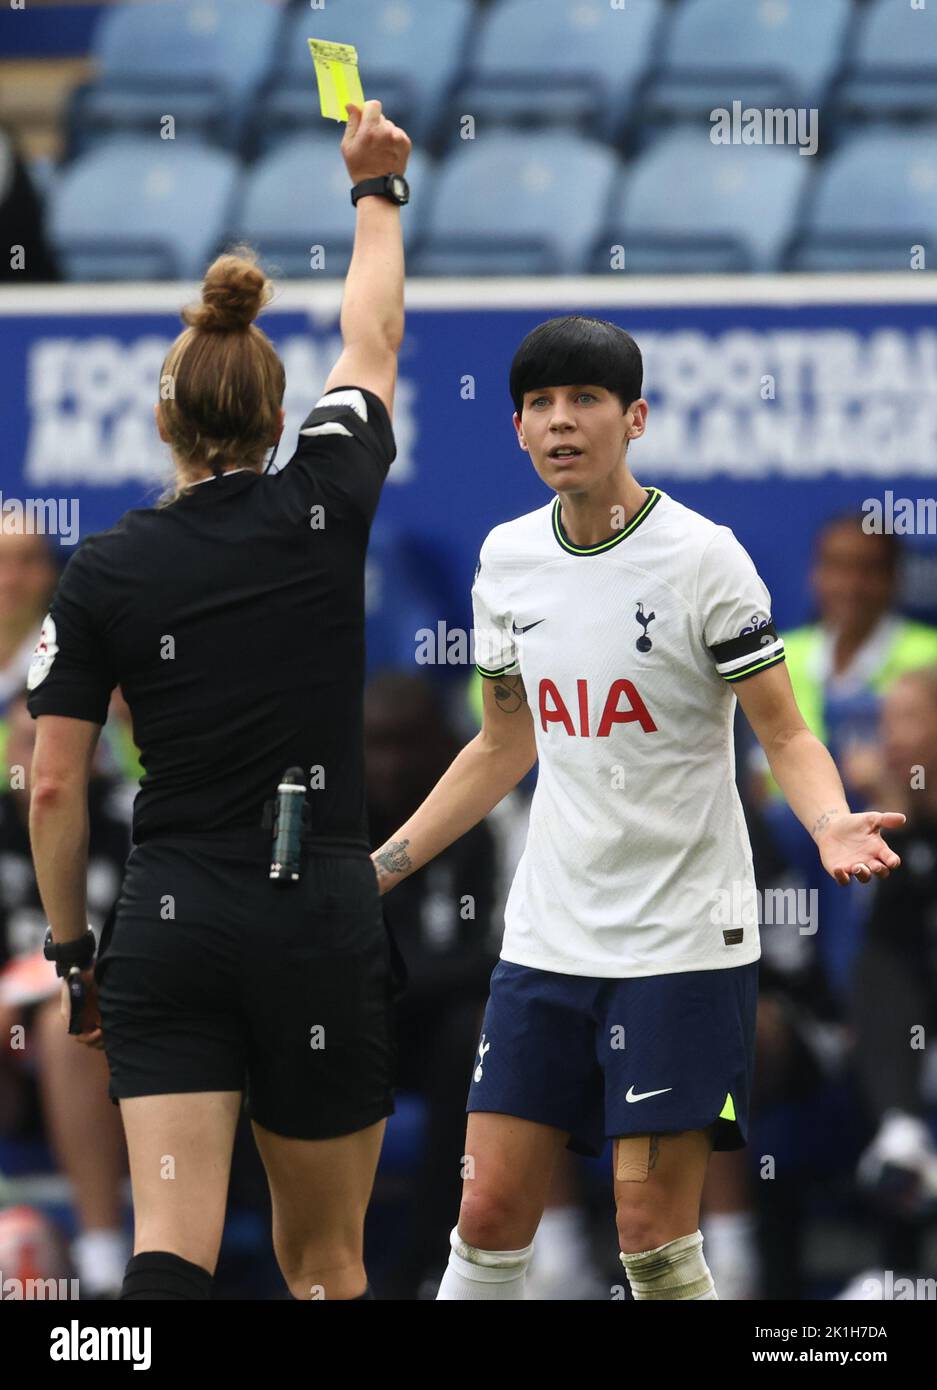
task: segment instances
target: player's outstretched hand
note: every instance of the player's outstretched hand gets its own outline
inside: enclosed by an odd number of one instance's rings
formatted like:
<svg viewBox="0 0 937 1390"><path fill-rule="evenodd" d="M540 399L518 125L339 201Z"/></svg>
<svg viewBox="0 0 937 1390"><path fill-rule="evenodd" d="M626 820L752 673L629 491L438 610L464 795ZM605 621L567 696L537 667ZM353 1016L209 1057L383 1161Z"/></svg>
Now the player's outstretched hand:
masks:
<svg viewBox="0 0 937 1390"><path fill-rule="evenodd" d="M887 878L891 870L900 866L900 858L886 843L879 832L884 829L897 829L905 823L906 817L898 812L867 811L853 814L843 813L830 817L828 823L815 836L823 866L839 884L846 885L853 876L861 883L868 883L873 876Z"/></svg>
<svg viewBox="0 0 937 1390"><path fill-rule="evenodd" d="M366 101L363 107L347 104L348 119L341 146L343 158L353 183L393 173L401 174L405 173L412 146L407 134L382 114L381 102L377 99Z"/></svg>

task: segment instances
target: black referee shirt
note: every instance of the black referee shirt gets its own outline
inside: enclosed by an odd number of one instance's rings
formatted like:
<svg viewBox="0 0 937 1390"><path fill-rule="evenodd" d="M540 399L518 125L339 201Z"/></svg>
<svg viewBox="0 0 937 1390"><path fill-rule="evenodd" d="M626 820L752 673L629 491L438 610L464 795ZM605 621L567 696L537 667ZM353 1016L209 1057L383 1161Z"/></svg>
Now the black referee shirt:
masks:
<svg viewBox="0 0 937 1390"><path fill-rule="evenodd" d="M386 473L397 451L385 405L370 391L346 386L321 398L301 428L297 451L282 471L264 476L248 469L205 481L167 507L130 510L112 530L89 536L73 554L60 580L28 678L30 713L68 716L105 724L111 690L119 683L130 710L144 774L134 807L133 842L154 836L257 826L285 768L298 764L307 775L314 836L368 847L363 775L364 571L368 535Z"/></svg>

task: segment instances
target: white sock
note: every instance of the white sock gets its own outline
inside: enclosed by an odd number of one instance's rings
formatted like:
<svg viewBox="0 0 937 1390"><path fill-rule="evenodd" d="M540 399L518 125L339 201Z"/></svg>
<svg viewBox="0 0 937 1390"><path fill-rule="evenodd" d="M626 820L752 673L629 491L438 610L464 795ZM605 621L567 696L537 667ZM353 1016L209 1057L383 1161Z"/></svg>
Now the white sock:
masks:
<svg viewBox="0 0 937 1390"><path fill-rule="evenodd" d="M119 1290L122 1285L127 1263L131 1256L132 1244L130 1236L121 1230L111 1229L95 1229L80 1233L71 1243L71 1255L79 1281L79 1288L86 1293L92 1291Z"/></svg>
<svg viewBox="0 0 937 1390"><path fill-rule="evenodd" d="M533 1251L533 1244L523 1249L511 1251L483 1251L470 1246L462 1240L456 1226L450 1236L451 1251L448 1264L441 1281L437 1295L437 1301L492 1301L523 1300L526 1270Z"/></svg>
<svg viewBox="0 0 937 1390"><path fill-rule="evenodd" d="M646 1252L621 1253L620 1258L628 1276L634 1298L638 1301L666 1300L700 1301L717 1299L711 1275L702 1253L703 1236L699 1230Z"/></svg>
<svg viewBox="0 0 937 1390"><path fill-rule="evenodd" d="M707 1252L707 1259L714 1281L719 1287L722 1299L732 1301L758 1299L760 1286L760 1265L756 1242L756 1224L754 1214L747 1210L709 1214L701 1224Z"/></svg>

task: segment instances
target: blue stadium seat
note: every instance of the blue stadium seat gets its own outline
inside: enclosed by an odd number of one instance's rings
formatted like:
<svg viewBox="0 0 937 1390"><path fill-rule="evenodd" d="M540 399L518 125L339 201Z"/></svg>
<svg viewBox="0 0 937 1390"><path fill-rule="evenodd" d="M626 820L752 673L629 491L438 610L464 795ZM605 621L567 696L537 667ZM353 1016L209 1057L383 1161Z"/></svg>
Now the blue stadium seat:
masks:
<svg viewBox="0 0 937 1390"><path fill-rule="evenodd" d="M816 185L809 200L803 227L786 260L789 269L812 271L910 270L913 246L924 246L932 270L937 259L937 127L922 130L880 129L856 135L818 170Z"/></svg>
<svg viewBox="0 0 937 1390"><path fill-rule="evenodd" d="M624 247L624 270L637 273L770 271L777 269L792 232L811 160L786 147L715 145L703 131L679 128L658 140L629 170L617 191L609 222L596 248L594 270L612 271L610 247Z"/></svg>
<svg viewBox="0 0 937 1390"><path fill-rule="evenodd" d="M145 128L157 135L163 116L174 116L177 138L194 134L236 147L251 106L252 95L269 69L283 16L268 0L151 0L115 6L101 21L93 54L101 77L77 95L70 117L75 152L87 148L90 138Z"/></svg>
<svg viewBox="0 0 937 1390"><path fill-rule="evenodd" d="M240 165L234 156L214 148L163 142L147 137L124 136L100 144L59 173L51 195L48 212L49 231L68 279L85 280L200 278L228 222L230 203Z"/></svg>
<svg viewBox="0 0 937 1390"><path fill-rule="evenodd" d="M876 118L933 113L937 105L937 6L932 4L923 9L912 9L911 4L893 0L873 0L861 16L855 46L837 96L838 109L849 116L858 113Z"/></svg>
<svg viewBox="0 0 937 1390"><path fill-rule="evenodd" d="M301 6L290 16L278 49L278 61L255 113L256 141L260 150L268 149L277 135L285 130L321 129L322 123L314 66L306 41L310 37L352 44L357 48L365 99L380 98L385 115L405 128L413 140L425 143L461 64L476 10L470 0L434 0L431 5L412 0L331 0L320 12Z"/></svg>
<svg viewBox="0 0 937 1390"><path fill-rule="evenodd" d="M458 114L471 112L483 132L494 125L523 123L583 127L597 137L613 140L627 119L658 46L665 10L662 0L628 0L624 8L613 9L607 0L579 0L575 3L551 6L548 18L541 0L504 0L487 11L469 76L458 97Z"/></svg>
<svg viewBox="0 0 937 1390"><path fill-rule="evenodd" d="M350 181L339 151L338 134L313 136L294 135L279 149L270 153L246 173L231 219L232 236L246 239L259 250L270 270L284 277L344 277L351 256L355 227L355 212L350 199ZM408 251L415 244L422 207L426 201L431 167L427 157L418 151L412 151L407 170L412 190L411 203L401 212L405 245ZM323 247L325 261L320 271L311 270L311 247Z"/></svg>
<svg viewBox="0 0 937 1390"><path fill-rule="evenodd" d="M432 207L424 231L424 244L411 265L413 273L439 275L530 275L585 272L596 230L604 219L619 162L610 148L571 134L532 132L521 141L508 133L498 132L456 150L443 162L435 183Z"/></svg>
<svg viewBox="0 0 937 1390"><path fill-rule="evenodd" d="M851 0L686 0L676 11L664 54L663 71L649 93L650 115L685 119L740 100L743 107L820 107L825 90L841 64L844 43L852 13Z"/></svg>

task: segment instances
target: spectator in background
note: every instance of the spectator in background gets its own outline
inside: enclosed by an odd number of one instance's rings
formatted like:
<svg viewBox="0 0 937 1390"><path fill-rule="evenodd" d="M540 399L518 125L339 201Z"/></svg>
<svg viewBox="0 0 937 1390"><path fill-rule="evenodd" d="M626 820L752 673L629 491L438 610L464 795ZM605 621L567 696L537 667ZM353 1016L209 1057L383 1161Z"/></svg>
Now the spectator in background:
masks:
<svg viewBox="0 0 937 1390"><path fill-rule="evenodd" d="M769 925L763 930L753 1111L816 1095L825 1084L843 1078L851 1059L847 1014L851 977L862 942L869 900L815 872L815 846L791 813L765 770L760 749L756 749L756 775L743 790L759 888L800 886L817 891L817 934L802 934L795 925ZM846 515L827 521L817 536L810 581L819 620L784 635L789 672L799 708L812 731L827 743L842 772L845 788L854 810L873 804L879 786L869 770L878 767L877 740L882 698L905 672L937 660L937 630L900 616L896 609L899 584L899 541L892 535L866 533L860 516ZM759 1283L754 1257L750 1181L735 1155L725 1155L707 1194L712 1200L713 1231L706 1234L710 1260L726 1266L721 1282L728 1287L733 1276L753 1294ZM779 1178L766 1194L761 1184L761 1228L765 1297L796 1297L800 1292L802 1194L795 1182L787 1192Z"/></svg>
<svg viewBox="0 0 937 1390"><path fill-rule="evenodd" d="M893 836L903 872L877 884L856 972L852 1000L858 1073L878 1133L859 1164L859 1180L886 1202L895 1213L913 1218L927 1212L937 1216L937 1153L932 1128L937 1116L937 1089L926 1095L925 1063L930 1055L924 1043L937 1033L937 664L902 676L885 697L882 718L883 742L877 770L866 760L857 773L865 779L865 792L876 797L886 792L909 819ZM911 1264L908 1250L891 1267Z"/></svg>
<svg viewBox="0 0 937 1390"><path fill-rule="evenodd" d="M39 635L43 618L47 611L58 579L59 569L55 552L43 536L36 534L0 534L0 766L5 766L3 750L6 736L4 719L6 708L11 698L22 689Z"/></svg>
<svg viewBox="0 0 937 1390"><path fill-rule="evenodd" d="M414 1184L414 1209L385 1294L400 1298L415 1298L430 1275L438 1282L438 1249L446 1241L461 1188L466 1096L491 972L497 959L498 943L493 937L493 910L499 874L495 837L483 821L405 882L384 901L385 917L406 964L409 982L398 1006L398 1088L420 1094L427 1106L427 1136L420 1171ZM385 670L376 674L366 688L364 705L366 784L370 835L376 846L413 813L456 754L461 744L444 713L442 696L427 676Z"/></svg>
<svg viewBox="0 0 937 1390"><path fill-rule="evenodd" d="M845 790L854 811L866 807L861 788L850 782L849 769L876 740L881 698L903 672L937 661L937 629L902 617L897 611L900 547L895 535L866 533L857 514L830 519L819 531L810 581L820 620L784 635L789 673L797 702L807 726L826 743L844 776ZM814 845L766 776L757 779L767 799L761 807L782 859L819 893L819 930L816 945L831 988L840 1001L844 999L861 937L861 921L869 903L852 883L844 889L817 870Z"/></svg>
<svg viewBox="0 0 937 1390"><path fill-rule="evenodd" d="M851 745L872 743L877 739L880 698L903 672L937 660L937 630L897 614L900 544L895 535L866 533L860 516L839 516L826 523L819 533L810 579L819 612L819 621L784 635L789 673L805 722L828 746L838 764Z"/></svg>
<svg viewBox="0 0 937 1390"><path fill-rule="evenodd" d="M126 1169L126 1155L119 1113L109 1100L107 1065L103 1052L78 1046L64 1029L60 1011L60 984L53 965L41 955L46 922L33 871L28 830L30 772L36 727L27 710L25 692L20 692L8 705L7 763L10 773L0 797L0 1072L5 1072L8 1108L10 1087L27 1088L33 1076L37 1085L46 1135L60 1169L70 1178L79 1233L71 1252L83 1297L117 1296L132 1243L123 1229L121 1188ZM130 843L129 827L119 781L95 774L89 785L88 907L91 926L97 936L117 896ZM11 1030L18 1024L25 1026L26 1048L13 1047Z"/></svg>
<svg viewBox="0 0 937 1390"><path fill-rule="evenodd" d="M17 283L54 281L60 278L55 259L44 233L42 203L34 187L25 164L17 150L11 132L0 126L0 247L4 253L0 257L0 282ZM22 254L17 254L16 248L22 247Z"/></svg>

